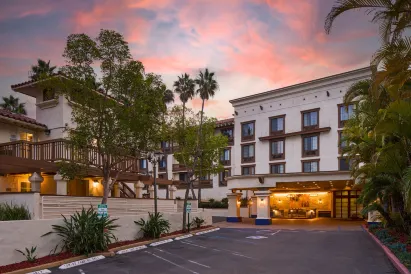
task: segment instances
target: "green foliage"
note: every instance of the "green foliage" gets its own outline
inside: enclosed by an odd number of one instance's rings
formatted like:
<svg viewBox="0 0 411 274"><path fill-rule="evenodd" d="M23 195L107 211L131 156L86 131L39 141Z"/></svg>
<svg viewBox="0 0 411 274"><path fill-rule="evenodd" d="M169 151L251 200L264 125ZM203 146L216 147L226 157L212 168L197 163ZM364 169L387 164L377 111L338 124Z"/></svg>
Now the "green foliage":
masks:
<svg viewBox="0 0 411 274"><path fill-rule="evenodd" d="M25 248L25 252L16 249L16 251L20 253L24 256L25 256L27 261L30 262L35 262L37 258L37 256L35 254L37 247L35 246L34 248L32 245L31 249Z"/></svg>
<svg viewBox="0 0 411 274"><path fill-rule="evenodd" d="M396 243L387 244L387 247L396 254L404 252L407 252L406 245L406 244L398 242L394 242Z"/></svg>
<svg viewBox="0 0 411 274"><path fill-rule="evenodd" d="M411 253L407 252L400 252L396 254L397 257L401 262L402 263L409 268L411 265Z"/></svg>
<svg viewBox="0 0 411 274"><path fill-rule="evenodd" d="M143 233L144 237L149 238L160 238L161 234L168 233L170 228L170 224L168 220L164 219L162 214L160 213L154 214L156 213L148 213L149 217L147 221L142 218L138 221L135 221L136 224L140 226L141 231L143 231Z"/></svg>
<svg viewBox="0 0 411 274"><path fill-rule="evenodd" d="M53 74L56 68L56 66L50 66L50 60L47 62L41 59L38 59L36 65L31 66L31 69L32 75L30 76L31 80L39 80L43 78L47 77Z"/></svg>
<svg viewBox="0 0 411 274"><path fill-rule="evenodd" d="M386 244L394 242L394 237L390 234L388 229L380 229L376 231L375 232L375 236L385 244Z"/></svg>
<svg viewBox="0 0 411 274"><path fill-rule="evenodd" d="M31 219L31 215L27 207L22 205L17 205L5 203L1 203L0 206L0 221L24 220L29 220Z"/></svg>
<svg viewBox="0 0 411 274"><path fill-rule="evenodd" d="M222 201L217 201L213 199L211 199L207 202L202 202L200 205L201 208L228 208L228 200L224 200L227 198L223 198Z"/></svg>
<svg viewBox="0 0 411 274"><path fill-rule="evenodd" d="M27 113L25 107L25 103L20 103L18 97L15 97L11 95L8 97L2 97L3 103L0 104L0 107L4 109L14 113L26 115Z"/></svg>
<svg viewBox="0 0 411 274"><path fill-rule="evenodd" d="M60 246L62 251L65 250L77 255L89 255L89 254L101 251L106 251L109 244L116 241L116 238L113 233L119 226L113 223L118 219L112 219L107 216L99 217L96 211L92 207L87 210L83 208L81 212L76 212L68 219L63 215L63 225L52 225L53 230L43 235L44 236L52 234L56 234L61 237L60 242L56 247L56 250Z"/></svg>
<svg viewBox="0 0 411 274"><path fill-rule="evenodd" d="M244 197L245 198L241 198L240 202L241 202L240 206L243 207L247 207L248 205L248 199Z"/></svg>
<svg viewBox="0 0 411 274"><path fill-rule="evenodd" d="M205 220L204 219L199 217L195 217L193 220L193 221L196 225L197 228L200 228L205 222Z"/></svg>

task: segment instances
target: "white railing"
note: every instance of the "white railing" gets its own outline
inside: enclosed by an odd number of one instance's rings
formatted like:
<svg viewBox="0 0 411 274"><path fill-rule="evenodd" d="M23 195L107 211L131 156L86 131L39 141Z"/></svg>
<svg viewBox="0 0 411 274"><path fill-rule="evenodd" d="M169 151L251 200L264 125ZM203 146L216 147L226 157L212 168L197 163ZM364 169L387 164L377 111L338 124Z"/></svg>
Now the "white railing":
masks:
<svg viewBox="0 0 411 274"><path fill-rule="evenodd" d="M97 209L97 205L101 203L101 197L86 197L64 196L48 196L41 196L41 205L42 219L48 219L61 218L62 215L69 216L77 211L81 211L84 208L88 208L92 206ZM108 198L108 214L113 217L120 216L126 216L142 214L154 211L154 199L141 199L119 198ZM163 212L172 213L177 212L177 205L174 200L158 199L158 211Z"/></svg>

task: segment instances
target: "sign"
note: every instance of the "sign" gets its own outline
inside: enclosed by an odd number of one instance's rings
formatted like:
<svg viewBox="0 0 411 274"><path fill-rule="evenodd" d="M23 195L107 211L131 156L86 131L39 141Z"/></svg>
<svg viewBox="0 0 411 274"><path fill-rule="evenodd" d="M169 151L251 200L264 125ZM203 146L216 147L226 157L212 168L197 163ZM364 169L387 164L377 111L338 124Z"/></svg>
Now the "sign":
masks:
<svg viewBox="0 0 411 274"><path fill-rule="evenodd" d="M99 218L103 217L107 217L108 215L108 209L107 204L98 204L98 212L97 210L98 216Z"/></svg>
<svg viewBox="0 0 411 274"><path fill-rule="evenodd" d="M191 202L187 202L186 211L186 213L191 213Z"/></svg>

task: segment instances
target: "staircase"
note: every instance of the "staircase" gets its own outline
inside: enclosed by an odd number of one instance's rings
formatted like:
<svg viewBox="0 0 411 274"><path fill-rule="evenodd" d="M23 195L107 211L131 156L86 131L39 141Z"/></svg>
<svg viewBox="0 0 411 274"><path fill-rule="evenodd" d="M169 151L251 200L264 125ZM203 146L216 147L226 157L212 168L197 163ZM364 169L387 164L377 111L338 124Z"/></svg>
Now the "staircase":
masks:
<svg viewBox="0 0 411 274"><path fill-rule="evenodd" d="M135 193L126 183L122 182L118 182L118 184L120 192L120 197L125 198L136 198L136 194Z"/></svg>

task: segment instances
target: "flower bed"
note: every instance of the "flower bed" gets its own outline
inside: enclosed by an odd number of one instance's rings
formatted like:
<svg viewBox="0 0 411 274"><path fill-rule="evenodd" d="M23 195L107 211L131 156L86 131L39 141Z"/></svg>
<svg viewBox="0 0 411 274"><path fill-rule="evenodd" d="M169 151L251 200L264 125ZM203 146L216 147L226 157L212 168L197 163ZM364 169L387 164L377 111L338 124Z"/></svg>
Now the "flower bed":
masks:
<svg viewBox="0 0 411 274"><path fill-rule="evenodd" d="M411 269L411 237L404 233L396 231L393 229L388 228L384 228L378 224L372 224L368 226L369 231L383 244L399 259L401 263L409 269Z"/></svg>

